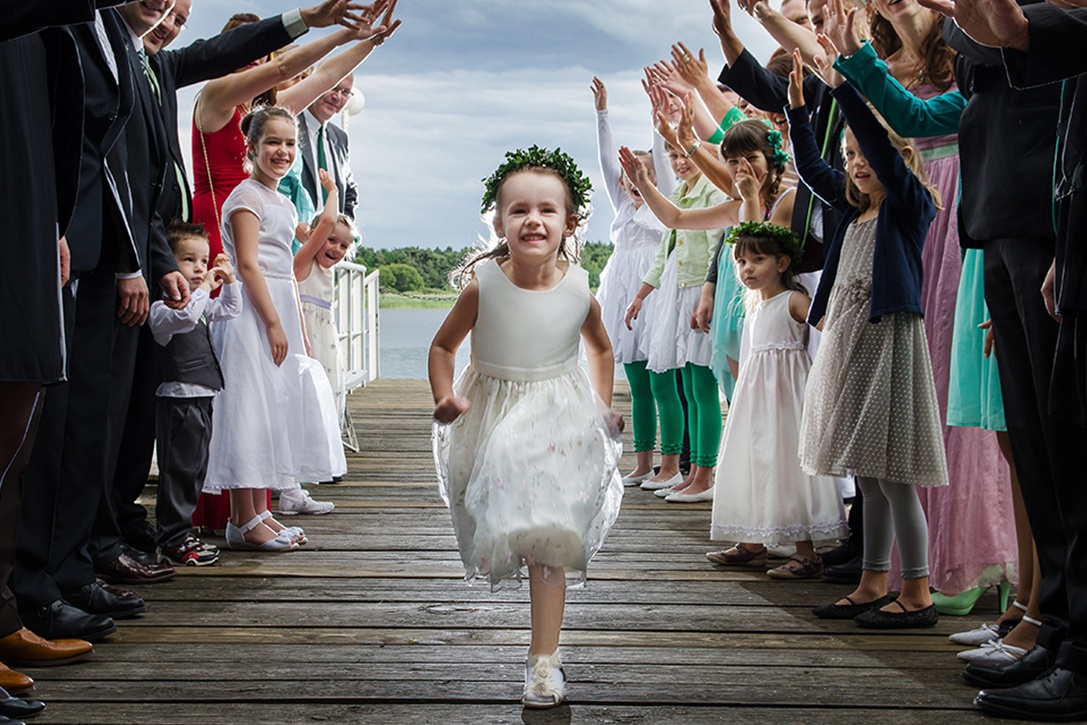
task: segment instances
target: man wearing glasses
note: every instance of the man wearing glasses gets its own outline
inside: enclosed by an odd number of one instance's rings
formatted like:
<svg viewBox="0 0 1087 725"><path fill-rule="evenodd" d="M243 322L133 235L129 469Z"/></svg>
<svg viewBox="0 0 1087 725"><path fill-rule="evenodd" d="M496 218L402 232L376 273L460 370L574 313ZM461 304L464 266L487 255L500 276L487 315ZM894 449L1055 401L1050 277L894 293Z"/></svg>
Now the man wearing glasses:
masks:
<svg viewBox="0 0 1087 725"><path fill-rule="evenodd" d="M330 122L333 117L342 111L353 94L354 77L349 74L335 87L318 98L298 117L299 127L299 151L303 158L303 184L310 193L317 209L322 209L325 196L319 181L318 168L327 170L338 187L340 212L353 219L358 201L358 190L351 173L349 139L345 131Z"/></svg>

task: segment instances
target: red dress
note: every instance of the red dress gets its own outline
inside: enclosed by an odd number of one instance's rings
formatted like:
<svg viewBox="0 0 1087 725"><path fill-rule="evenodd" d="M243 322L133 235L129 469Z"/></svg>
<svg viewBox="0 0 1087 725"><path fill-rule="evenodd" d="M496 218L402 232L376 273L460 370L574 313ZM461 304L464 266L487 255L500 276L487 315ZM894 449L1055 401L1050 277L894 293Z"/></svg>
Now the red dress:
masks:
<svg viewBox="0 0 1087 725"><path fill-rule="evenodd" d="M237 106L230 121L221 129L211 133L204 133L199 130L194 118L192 129L192 150L194 191L193 198L193 220L205 225L210 244L210 261L223 251L221 239L221 209L227 198L237 185L248 177L245 167L246 141L240 129L242 115L241 108Z"/></svg>
<svg viewBox="0 0 1087 725"><path fill-rule="evenodd" d="M242 116L241 108L237 106L231 119L221 130L210 133L201 132L194 121L192 128L192 154L194 174L193 221L204 224L208 235L211 261L223 250L221 235L221 210L225 201L235 187L248 177L245 167L246 142L240 128ZM230 496L202 493L193 515L193 527L204 527L218 531L225 529L230 512ZM267 498L271 508L271 491Z"/></svg>

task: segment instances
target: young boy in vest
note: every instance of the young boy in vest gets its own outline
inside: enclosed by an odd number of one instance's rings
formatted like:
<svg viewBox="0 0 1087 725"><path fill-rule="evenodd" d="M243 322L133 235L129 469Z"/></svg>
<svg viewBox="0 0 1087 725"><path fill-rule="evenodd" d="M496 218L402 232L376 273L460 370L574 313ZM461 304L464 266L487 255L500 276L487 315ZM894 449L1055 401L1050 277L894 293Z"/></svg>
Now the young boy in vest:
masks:
<svg viewBox="0 0 1087 725"><path fill-rule="evenodd" d="M220 253L209 270L209 244L204 227L198 224L174 223L167 231L167 238L180 270L192 290L191 300L185 308L176 311L158 300L151 305L148 324L155 340L159 344L163 383L157 389L156 433L159 473L156 507L158 560L171 564L201 566L216 563L219 555L218 548L200 541L191 531L192 519L207 471L209 443L212 435L212 401L225 384L209 335L209 323L236 317L241 310L242 298L229 257ZM211 292L223 287L217 299L211 299Z"/></svg>

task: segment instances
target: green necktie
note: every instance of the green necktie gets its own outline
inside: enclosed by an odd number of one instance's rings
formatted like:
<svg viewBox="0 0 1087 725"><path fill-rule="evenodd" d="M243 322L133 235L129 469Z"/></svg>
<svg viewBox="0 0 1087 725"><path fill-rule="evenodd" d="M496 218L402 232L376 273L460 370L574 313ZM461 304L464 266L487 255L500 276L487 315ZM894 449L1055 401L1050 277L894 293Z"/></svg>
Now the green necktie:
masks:
<svg viewBox="0 0 1087 725"><path fill-rule="evenodd" d="M144 73L159 105L162 106L162 97L160 84L154 71L144 50L141 48L137 51L140 58Z"/></svg>
<svg viewBox="0 0 1087 725"><path fill-rule="evenodd" d="M317 147L317 157L319 170L328 170L325 146L325 127L322 123L318 130ZM327 193L320 181L320 177L318 173L317 185L321 193L322 202L327 201Z"/></svg>

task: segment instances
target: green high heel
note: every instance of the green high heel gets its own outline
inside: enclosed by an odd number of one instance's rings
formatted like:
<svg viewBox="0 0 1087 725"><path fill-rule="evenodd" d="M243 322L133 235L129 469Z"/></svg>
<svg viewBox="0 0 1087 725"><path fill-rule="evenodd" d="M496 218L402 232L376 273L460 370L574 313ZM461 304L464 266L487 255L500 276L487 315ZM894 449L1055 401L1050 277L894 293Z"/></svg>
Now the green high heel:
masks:
<svg viewBox="0 0 1087 725"><path fill-rule="evenodd" d="M971 589L954 596L948 596L936 591L931 594L932 600L940 614L955 616L964 616L970 614L977 601L990 587L986 586ZM1001 614L1007 609L1010 592L1010 582L1002 581L998 586L998 600L999 610Z"/></svg>

